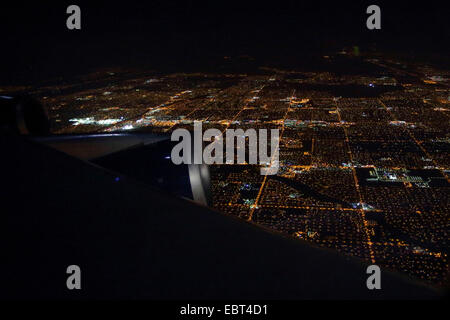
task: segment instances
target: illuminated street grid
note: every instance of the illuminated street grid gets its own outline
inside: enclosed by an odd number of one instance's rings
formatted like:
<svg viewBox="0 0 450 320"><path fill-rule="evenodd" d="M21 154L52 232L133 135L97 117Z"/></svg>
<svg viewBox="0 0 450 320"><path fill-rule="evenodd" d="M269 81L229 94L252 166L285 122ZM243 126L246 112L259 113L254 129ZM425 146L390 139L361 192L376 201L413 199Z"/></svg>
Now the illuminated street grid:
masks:
<svg viewBox="0 0 450 320"><path fill-rule="evenodd" d="M258 74L197 73L161 74L154 72L137 72L118 70L95 73L64 85L33 88L35 94L48 106L55 133L105 132L129 130L148 130L159 133L170 133L173 129L183 127L191 129L194 120L203 120L203 128L243 128L279 128L281 136L280 149L281 166L277 176L261 176L258 166L242 165L212 165L214 207L227 214L234 215L269 229L404 273L438 286L444 282L448 268L449 198L450 139L448 130L450 105L449 72L422 65L409 65L405 68L395 60L367 59L365 63L378 67L381 71L375 75L344 75L331 72L305 72L261 67ZM323 58L333 60L335 55Z"/></svg>

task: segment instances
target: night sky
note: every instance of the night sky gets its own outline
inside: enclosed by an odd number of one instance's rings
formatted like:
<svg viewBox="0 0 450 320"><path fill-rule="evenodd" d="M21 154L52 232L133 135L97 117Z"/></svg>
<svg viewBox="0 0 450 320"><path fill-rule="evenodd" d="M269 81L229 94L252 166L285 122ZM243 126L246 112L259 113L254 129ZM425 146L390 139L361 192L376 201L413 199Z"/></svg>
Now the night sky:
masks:
<svg viewBox="0 0 450 320"><path fill-rule="evenodd" d="M381 2L363 1L337 1L333 2L313 1L273 1L270 5L265 2L223 1L211 1L207 2L189 1L127 1L123 2L103 1L63 1L42 4L34 2L14 1L2 6L0 21L3 42L8 44L2 52L2 72L0 84L32 83L53 77L72 75L104 67L144 66L157 69L166 66L182 67L224 56L248 55L263 58L267 61L320 53L340 49L345 46L359 45L362 51L371 49L399 52L425 57L448 56L450 23L442 3L429 1L421 5L410 1ZM71 4L79 4L82 14L82 31L71 31L66 28L66 7ZM371 4L379 4L382 14L382 29L370 31L366 27L366 7Z"/></svg>

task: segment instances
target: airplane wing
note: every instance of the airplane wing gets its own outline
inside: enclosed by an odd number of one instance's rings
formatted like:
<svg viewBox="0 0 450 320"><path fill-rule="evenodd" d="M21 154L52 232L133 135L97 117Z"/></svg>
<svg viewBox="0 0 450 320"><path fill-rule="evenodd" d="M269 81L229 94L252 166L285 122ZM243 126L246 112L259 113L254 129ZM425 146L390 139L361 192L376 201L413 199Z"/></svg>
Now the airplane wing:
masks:
<svg viewBox="0 0 450 320"><path fill-rule="evenodd" d="M143 170L116 170L132 164L126 153L131 152L138 166L137 156L159 151L150 147L165 142L153 136L125 135L34 138L14 133L0 134L2 181L2 203L1 244L2 259L0 277L2 299L226 299L428 299L439 298L442 293L394 273L383 271L382 290L368 290L366 286L366 264L344 257L333 251L314 247L300 241L279 235L174 194L138 177ZM66 270L69 265L79 265L82 273L82 290L68 290L66 286L67 275Z"/></svg>

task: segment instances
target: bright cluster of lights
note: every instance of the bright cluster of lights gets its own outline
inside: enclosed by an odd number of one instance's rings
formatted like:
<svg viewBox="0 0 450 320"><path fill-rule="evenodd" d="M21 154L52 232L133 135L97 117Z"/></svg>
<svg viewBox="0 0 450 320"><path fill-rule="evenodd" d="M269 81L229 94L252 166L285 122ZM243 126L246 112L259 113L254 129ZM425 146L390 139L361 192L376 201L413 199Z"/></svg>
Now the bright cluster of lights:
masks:
<svg viewBox="0 0 450 320"><path fill-rule="evenodd" d="M75 126L82 125L95 125L106 126L115 124L123 120L124 119L107 119L97 120L96 121L94 117L87 117L85 118L74 118L69 120L69 122L73 122L74 127Z"/></svg>

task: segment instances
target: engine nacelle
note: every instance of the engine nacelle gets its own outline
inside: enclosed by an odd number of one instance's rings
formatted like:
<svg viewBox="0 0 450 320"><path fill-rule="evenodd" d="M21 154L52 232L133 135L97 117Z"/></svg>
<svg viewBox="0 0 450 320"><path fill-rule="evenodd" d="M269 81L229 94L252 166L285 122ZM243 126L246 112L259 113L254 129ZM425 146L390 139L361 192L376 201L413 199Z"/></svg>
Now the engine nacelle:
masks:
<svg viewBox="0 0 450 320"><path fill-rule="evenodd" d="M4 132L25 135L49 135L50 127L48 115L44 107L38 101L27 95L14 97L10 96L0 96L0 130Z"/></svg>

